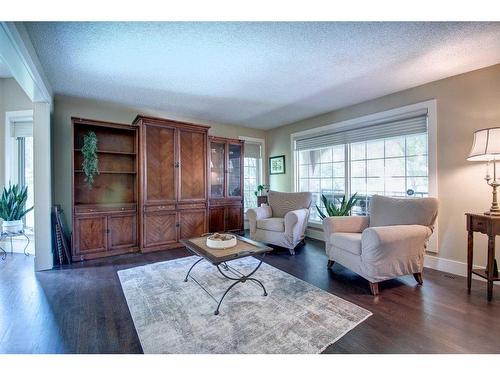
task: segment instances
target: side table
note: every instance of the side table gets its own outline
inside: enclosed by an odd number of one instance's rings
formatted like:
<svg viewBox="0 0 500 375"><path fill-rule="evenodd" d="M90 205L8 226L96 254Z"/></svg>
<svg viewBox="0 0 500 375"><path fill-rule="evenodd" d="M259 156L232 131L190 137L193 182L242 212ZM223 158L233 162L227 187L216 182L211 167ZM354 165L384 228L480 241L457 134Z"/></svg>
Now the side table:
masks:
<svg viewBox="0 0 500 375"><path fill-rule="evenodd" d="M468 237L467 256L467 284L468 292L469 294L471 289L472 273L487 280L487 296L489 302L492 298L494 281L500 281L498 271L495 266L495 237L500 234L500 216L495 216L479 214L466 213ZM473 235L474 231L488 235L488 252L486 269L473 269Z"/></svg>
<svg viewBox="0 0 500 375"><path fill-rule="evenodd" d="M27 256L31 255L26 251L30 243L30 239L26 234L24 230L23 230L19 232L4 232L0 233L0 242L4 240L5 239L10 239L10 248L11 256L13 253L13 244L12 239L15 237L23 236L26 238L27 242L23 250L24 254ZM1 259L4 260L6 259L7 253L0 245L0 252L2 255Z"/></svg>

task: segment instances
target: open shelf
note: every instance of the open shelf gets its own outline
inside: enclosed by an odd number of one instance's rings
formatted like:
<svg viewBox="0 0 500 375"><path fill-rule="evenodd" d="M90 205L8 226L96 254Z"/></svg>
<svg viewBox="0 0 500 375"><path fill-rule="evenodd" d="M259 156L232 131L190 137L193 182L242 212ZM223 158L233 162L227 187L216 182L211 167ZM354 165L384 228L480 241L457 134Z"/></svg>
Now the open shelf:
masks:
<svg viewBox="0 0 500 375"><path fill-rule="evenodd" d="M134 171L99 171L99 174L136 174L136 172ZM84 171L82 170L75 170L75 173L84 173Z"/></svg>
<svg viewBox="0 0 500 375"><path fill-rule="evenodd" d="M488 279L488 276L485 269L474 269L473 268L472 273L477 275L483 278ZM488 280L496 281L500 281L500 276L496 276L498 277L492 277Z"/></svg>
<svg viewBox="0 0 500 375"><path fill-rule="evenodd" d="M133 152L115 151L107 150L97 150L96 152L99 154L107 154L126 155L130 155L135 156L136 154L137 153ZM75 152L81 152L81 149L74 149Z"/></svg>

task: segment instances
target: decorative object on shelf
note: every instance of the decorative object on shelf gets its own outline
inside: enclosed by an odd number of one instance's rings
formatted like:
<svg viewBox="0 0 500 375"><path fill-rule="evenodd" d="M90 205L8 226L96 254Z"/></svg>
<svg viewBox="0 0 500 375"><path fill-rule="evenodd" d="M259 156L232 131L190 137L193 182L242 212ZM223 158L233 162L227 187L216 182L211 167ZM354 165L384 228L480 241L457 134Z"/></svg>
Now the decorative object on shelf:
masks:
<svg viewBox="0 0 500 375"><path fill-rule="evenodd" d="M492 187L492 201L490 210L484 213L486 215L500 216L500 209L497 198L497 189L500 184L497 180L496 171L496 161L500 156L500 127L483 129L474 132L473 145L467 160L472 161L486 161L487 165L487 169L485 179L488 185ZM493 178L490 174L490 162L493 162Z"/></svg>
<svg viewBox="0 0 500 375"><path fill-rule="evenodd" d="M56 262L60 265L67 264L71 264L71 251L68 238L66 237L62 219L62 215L63 211L60 205L54 205L52 211L52 223L54 247L57 251L55 254L56 258Z"/></svg>
<svg viewBox="0 0 500 375"><path fill-rule="evenodd" d="M236 246L237 242L236 236L229 234L224 234L214 233L214 234L207 237L206 243L208 247L215 249L225 249L230 248Z"/></svg>
<svg viewBox="0 0 500 375"><path fill-rule="evenodd" d="M254 192L255 196L259 197L260 196L267 196L267 195L269 191L270 185L266 184L259 184L257 187L257 191Z"/></svg>
<svg viewBox="0 0 500 375"><path fill-rule="evenodd" d="M11 185L9 182L9 188L4 187L2 195L0 199L0 219L2 219L2 233L21 233L23 230L23 222L22 220L25 215L33 209L33 207L26 209L26 203L28 195L27 192L27 186L20 186L17 184Z"/></svg>
<svg viewBox="0 0 500 375"><path fill-rule="evenodd" d="M333 200L328 199L325 195L322 194L321 199L326 210L326 214L322 211L318 205L316 205L317 210L321 218L323 219L327 217L340 216L350 216L352 208L358 203L359 199L357 196L357 193L354 193L347 201L345 194L341 199L337 197L334 197Z"/></svg>
<svg viewBox="0 0 500 375"><path fill-rule="evenodd" d="M277 156L271 157L269 159L269 172L271 175L284 174L285 174L286 171L285 166L285 155L279 155L281 156Z"/></svg>
<svg viewBox="0 0 500 375"><path fill-rule="evenodd" d="M83 156L82 169L86 176L84 180L88 187L91 188L94 183L94 175L99 174L98 166L97 145L98 142L96 134L92 131L89 131L84 137L83 142L83 146L81 150Z"/></svg>

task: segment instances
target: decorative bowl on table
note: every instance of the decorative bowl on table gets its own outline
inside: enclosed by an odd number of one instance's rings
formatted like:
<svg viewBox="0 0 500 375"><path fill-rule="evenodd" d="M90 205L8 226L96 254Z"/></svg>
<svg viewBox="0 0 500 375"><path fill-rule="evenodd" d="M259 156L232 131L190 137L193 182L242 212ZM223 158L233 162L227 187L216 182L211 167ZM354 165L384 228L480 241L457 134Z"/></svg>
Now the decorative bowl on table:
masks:
<svg viewBox="0 0 500 375"><path fill-rule="evenodd" d="M229 234L223 234L215 233L207 237L206 243L209 248L218 249L224 249L236 246L237 242L236 236Z"/></svg>

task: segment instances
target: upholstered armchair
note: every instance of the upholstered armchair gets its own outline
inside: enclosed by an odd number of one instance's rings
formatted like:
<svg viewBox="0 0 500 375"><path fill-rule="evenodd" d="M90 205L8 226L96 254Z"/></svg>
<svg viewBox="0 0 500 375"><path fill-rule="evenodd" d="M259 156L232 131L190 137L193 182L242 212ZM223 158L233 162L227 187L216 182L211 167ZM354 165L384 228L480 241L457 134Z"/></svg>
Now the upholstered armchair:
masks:
<svg viewBox="0 0 500 375"><path fill-rule="evenodd" d="M419 286L423 283L422 274L424 263L424 255L428 240L432 233L438 210L438 201L434 198L392 198L375 195L370 199L369 216L329 217L324 219L323 223L326 251L329 259L328 264L329 269L336 262L350 269L369 281L372 294L377 295L379 291L378 282L409 274L413 274Z"/></svg>
<svg viewBox="0 0 500 375"><path fill-rule="evenodd" d="M264 206L247 210L247 216L250 228L250 237L254 240L287 248L293 256L295 253L295 247L304 239L305 231L307 226L312 198L312 194L307 192L295 193L285 193L273 191L269 191L268 198L268 206Z"/></svg>

